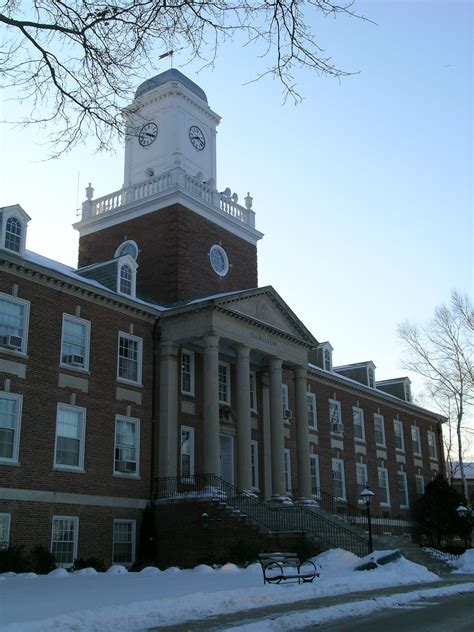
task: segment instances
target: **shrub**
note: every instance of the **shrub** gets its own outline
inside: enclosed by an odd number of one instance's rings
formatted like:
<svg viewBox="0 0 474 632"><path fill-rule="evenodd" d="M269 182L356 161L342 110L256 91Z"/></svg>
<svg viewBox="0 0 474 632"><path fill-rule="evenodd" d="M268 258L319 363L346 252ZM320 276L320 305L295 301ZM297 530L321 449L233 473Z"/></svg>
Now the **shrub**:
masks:
<svg viewBox="0 0 474 632"><path fill-rule="evenodd" d="M46 574L50 572L56 568L56 559L53 553L52 553L45 547L40 545L35 547L31 552L30 556L31 560L31 567L34 572L38 574Z"/></svg>
<svg viewBox="0 0 474 632"><path fill-rule="evenodd" d="M88 558L76 558L72 567L71 570L74 571L80 570L86 568L92 568L99 572L105 572L105 566L103 560L93 557Z"/></svg>
<svg viewBox="0 0 474 632"><path fill-rule="evenodd" d="M12 572L19 573L28 572L30 569L30 561L25 553L23 544L16 546L11 546L0 551L0 573L7 572Z"/></svg>

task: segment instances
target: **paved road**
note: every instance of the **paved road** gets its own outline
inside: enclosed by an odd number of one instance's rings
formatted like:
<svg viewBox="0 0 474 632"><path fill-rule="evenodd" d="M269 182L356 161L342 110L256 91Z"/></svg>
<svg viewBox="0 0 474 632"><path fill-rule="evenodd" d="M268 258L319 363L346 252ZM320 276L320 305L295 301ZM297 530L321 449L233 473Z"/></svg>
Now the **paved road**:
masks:
<svg viewBox="0 0 474 632"><path fill-rule="evenodd" d="M366 632L412 632L474 632L474 593L469 593L446 597L413 602L405 607L387 610L369 616L336 621L330 624L316 625L304 628L304 632L314 631L321 632L352 632L356 630Z"/></svg>
<svg viewBox="0 0 474 632"><path fill-rule="evenodd" d="M445 575L440 582L386 588L363 592L357 592L341 595L322 597L287 604L283 604L229 614L210 617L204 620L192 621L180 624L152 628L149 632L213 632L222 631L232 627L256 622L263 619L276 617L325 607L369 599L376 596L391 596L426 589L440 588L457 584L474 582L474 575ZM357 630L357 632L366 632L365 627L362 627L362 618L348 622L352 625L345 630ZM426 628L418 627L411 629L415 632L440 632L448 628ZM449 628L449 632L474 632L474 624L469 628ZM471 603L471 608L474 612L474 593L466 593L467 604ZM378 623L376 628L371 629L377 632L389 632L384 623ZM341 620L326 629L331 630L342 630L338 626L343 622ZM323 631L323 626L312 626L309 630ZM390 619L390 613L399 612L391 609L387 614ZM445 599L451 602L457 595ZM395 629L400 632L401 624ZM433 604L441 601L434 599ZM405 632L409 632L409 629L401 629ZM367 620L372 618L367 616ZM400 614L407 611L403 610Z"/></svg>

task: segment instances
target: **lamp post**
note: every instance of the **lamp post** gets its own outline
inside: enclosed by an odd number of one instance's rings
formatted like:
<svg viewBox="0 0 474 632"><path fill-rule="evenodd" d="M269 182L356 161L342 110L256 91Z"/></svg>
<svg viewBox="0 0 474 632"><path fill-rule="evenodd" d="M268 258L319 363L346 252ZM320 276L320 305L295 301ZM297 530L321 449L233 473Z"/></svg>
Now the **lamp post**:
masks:
<svg viewBox="0 0 474 632"><path fill-rule="evenodd" d="M465 541L466 547L471 547L472 529L472 508L470 504L467 505L467 507L462 503L457 507L456 511L459 517L464 520L467 520L465 536Z"/></svg>
<svg viewBox="0 0 474 632"><path fill-rule="evenodd" d="M369 487L367 483L365 487L359 495L363 502L365 503L367 511L368 528L369 536L369 553L373 553L372 535L371 516L370 509L370 505L372 500L375 495Z"/></svg>

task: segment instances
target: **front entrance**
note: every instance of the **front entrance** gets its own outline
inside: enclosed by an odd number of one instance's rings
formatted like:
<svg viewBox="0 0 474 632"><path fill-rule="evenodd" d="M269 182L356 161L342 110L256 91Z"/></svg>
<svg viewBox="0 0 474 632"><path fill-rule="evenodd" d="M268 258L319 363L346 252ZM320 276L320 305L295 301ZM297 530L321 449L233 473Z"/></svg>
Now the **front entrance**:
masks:
<svg viewBox="0 0 474 632"><path fill-rule="evenodd" d="M233 485L234 483L234 441L233 437L222 434L220 436L220 475L223 480Z"/></svg>

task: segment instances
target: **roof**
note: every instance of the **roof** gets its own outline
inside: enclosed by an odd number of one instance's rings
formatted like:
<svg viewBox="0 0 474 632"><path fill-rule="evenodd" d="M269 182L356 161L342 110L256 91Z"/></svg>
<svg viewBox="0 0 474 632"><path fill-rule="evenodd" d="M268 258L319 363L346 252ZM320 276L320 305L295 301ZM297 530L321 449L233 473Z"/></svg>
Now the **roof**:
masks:
<svg viewBox="0 0 474 632"><path fill-rule="evenodd" d="M405 377L394 378L383 380L377 380L376 382L376 386L379 385L399 384L407 381L411 383L411 381L407 376L403 376Z"/></svg>
<svg viewBox="0 0 474 632"><path fill-rule="evenodd" d="M334 367L333 368L334 371L345 370L347 370L359 368L363 368L371 365L375 368L376 368L374 363L370 360L366 361L360 362L350 364L342 365Z"/></svg>
<svg viewBox="0 0 474 632"><path fill-rule="evenodd" d="M201 99L207 103L207 97L204 91L194 82L176 69L172 68L161 73L151 78L140 84L135 93L135 98L141 97L146 93L169 82L179 82Z"/></svg>

